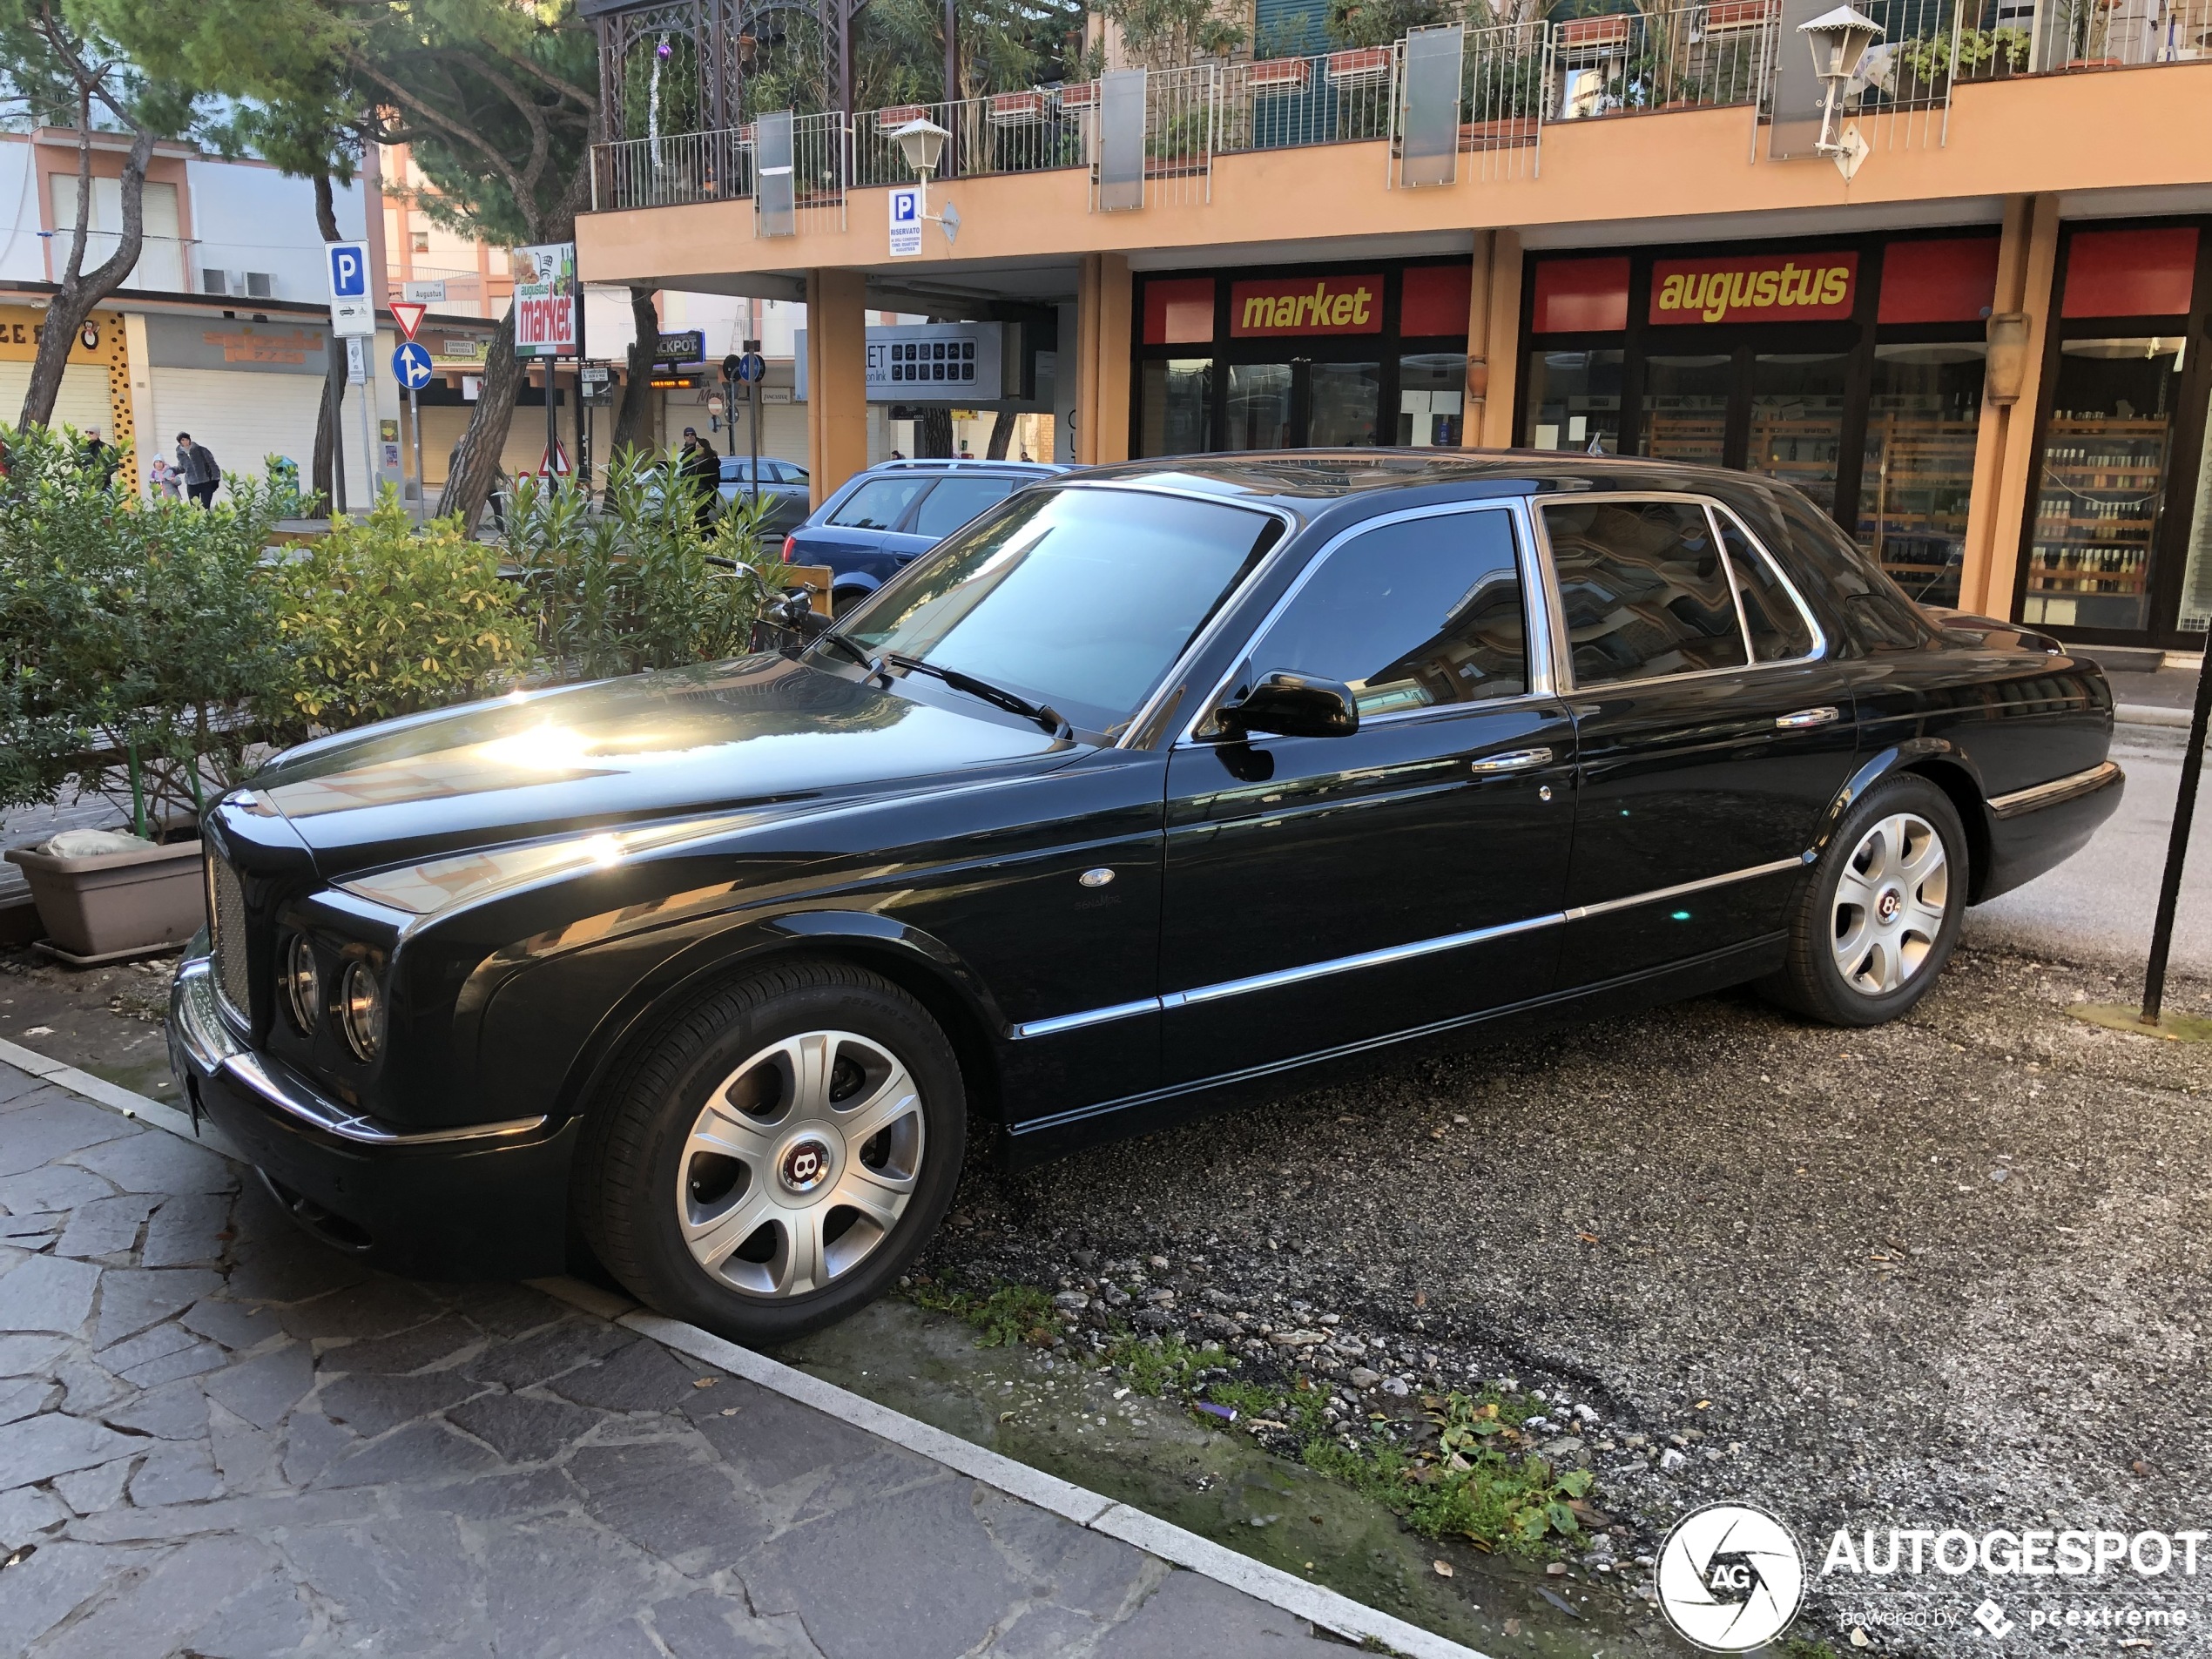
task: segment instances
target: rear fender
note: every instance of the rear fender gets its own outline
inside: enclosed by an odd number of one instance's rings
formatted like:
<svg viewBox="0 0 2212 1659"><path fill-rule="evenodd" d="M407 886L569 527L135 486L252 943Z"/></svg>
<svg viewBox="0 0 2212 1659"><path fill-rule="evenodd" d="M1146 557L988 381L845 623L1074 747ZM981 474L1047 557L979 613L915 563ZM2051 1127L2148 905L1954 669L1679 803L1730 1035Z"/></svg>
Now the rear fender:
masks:
<svg viewBox="0 0 2212 1659"><path fill-rule="evenodd" d="M1868 792L1890 777L1909 771L1925 776L1945 790L1958 808L1968 838L1973 875L1970 889L1978 890L1988 871L1992 827L1979 769L1962 749L1947 738L1920 736L1885 748L1865 761L1831 800L1822 817L1809 852L1817 859L1824 854L1844 816Z"/></svg>

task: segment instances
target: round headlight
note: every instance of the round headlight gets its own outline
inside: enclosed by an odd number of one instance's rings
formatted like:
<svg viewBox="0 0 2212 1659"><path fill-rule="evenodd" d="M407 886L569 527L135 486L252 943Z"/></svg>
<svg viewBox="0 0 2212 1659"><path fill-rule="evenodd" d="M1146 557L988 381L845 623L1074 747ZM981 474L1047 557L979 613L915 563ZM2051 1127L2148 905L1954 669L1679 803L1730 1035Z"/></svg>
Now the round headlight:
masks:
<svg viewBox="0 0 2212 1659"><path fill-rule="evenodd" d="M356 961L347 967L341 982L339 1003L341 1020L347 1042L357 1056L364 1061L372 1060L378 1053L383 1035L385 1011L381 988L367 962Z"/></svg>
<svg viewBox="0 0 2212 1659"><path fill-rule="evenodd" d="M286 946L283 961L283 990L289 1014L299 1030L304 1034L313 1034L323 1008L318 966L313 947L305 934L293 934Z"/></svg>

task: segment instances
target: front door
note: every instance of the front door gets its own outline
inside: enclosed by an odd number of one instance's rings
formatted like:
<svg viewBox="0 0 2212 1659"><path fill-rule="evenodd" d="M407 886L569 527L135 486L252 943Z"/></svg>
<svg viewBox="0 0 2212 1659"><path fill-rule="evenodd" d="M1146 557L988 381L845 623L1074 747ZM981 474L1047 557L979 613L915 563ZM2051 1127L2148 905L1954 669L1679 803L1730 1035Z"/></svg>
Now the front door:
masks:
<svg viewBox="0 0 2212 1659"><path fill-rule="evenodd" d="M1552 984L1573 815L1574 731L1566 707L1531 671L1528 563L1517 509L1503 503L1415 511L1359 529L1323 555L1266 628L1231 684L1283 669L1349 683L1361 708L1361 727L1350 736L1186 742L1170 757L1162 960L1163 1081L1170 1084L1258 1069L1544 995Z"/></svg>
<svg viewBox="0 0 2212 1659"><path fill-rule="evenodd" d="M1580 758L1579 799L1561 985L1589 985L1748 943L1778 930L1824 810L1850 778L1856 752L1854 708L1847 671L1824 658L1813 624L1775 567L1730 514L1689 497L1596 498L1551 503L1540 509L1567 628Z"/></svg>

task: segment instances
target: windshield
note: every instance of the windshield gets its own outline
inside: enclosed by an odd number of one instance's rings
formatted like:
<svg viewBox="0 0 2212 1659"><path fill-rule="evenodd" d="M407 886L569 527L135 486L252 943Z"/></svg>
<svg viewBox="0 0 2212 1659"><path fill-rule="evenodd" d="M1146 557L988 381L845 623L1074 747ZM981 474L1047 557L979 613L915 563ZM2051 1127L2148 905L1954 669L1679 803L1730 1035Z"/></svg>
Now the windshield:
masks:
<svg viewBox="0 0 2212 1659"><path fill-rule="evenodd" d="M954 535L844 624L844 631L872 655L901 655L954 670L1057 710L1078 728L1116 736L1185 646L1272 541L1278 522L1246 509L1138 491L1096 488L1027 491L989 517Z"/></svg>

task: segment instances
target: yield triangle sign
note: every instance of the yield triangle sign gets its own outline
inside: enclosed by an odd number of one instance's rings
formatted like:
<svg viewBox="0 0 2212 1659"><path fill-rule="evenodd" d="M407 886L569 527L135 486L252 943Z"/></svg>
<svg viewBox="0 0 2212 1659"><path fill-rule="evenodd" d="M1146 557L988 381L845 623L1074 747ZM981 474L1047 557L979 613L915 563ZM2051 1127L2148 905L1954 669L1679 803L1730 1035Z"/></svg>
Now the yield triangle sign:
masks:
<svg viewBox="0 0 2212 1659"><path fill-rule="evenodd" d="M389 307L405 341L413 341L427 311L427 306L420 303L402 302L393 302Z"/></svg>
<svg viewBox="0 0 2212 1659"><path fill-rule="evenodd" d="M556 442L546 450L538 469L540 475L550 477L568 476L571 469L563 445Z"/></svg>

